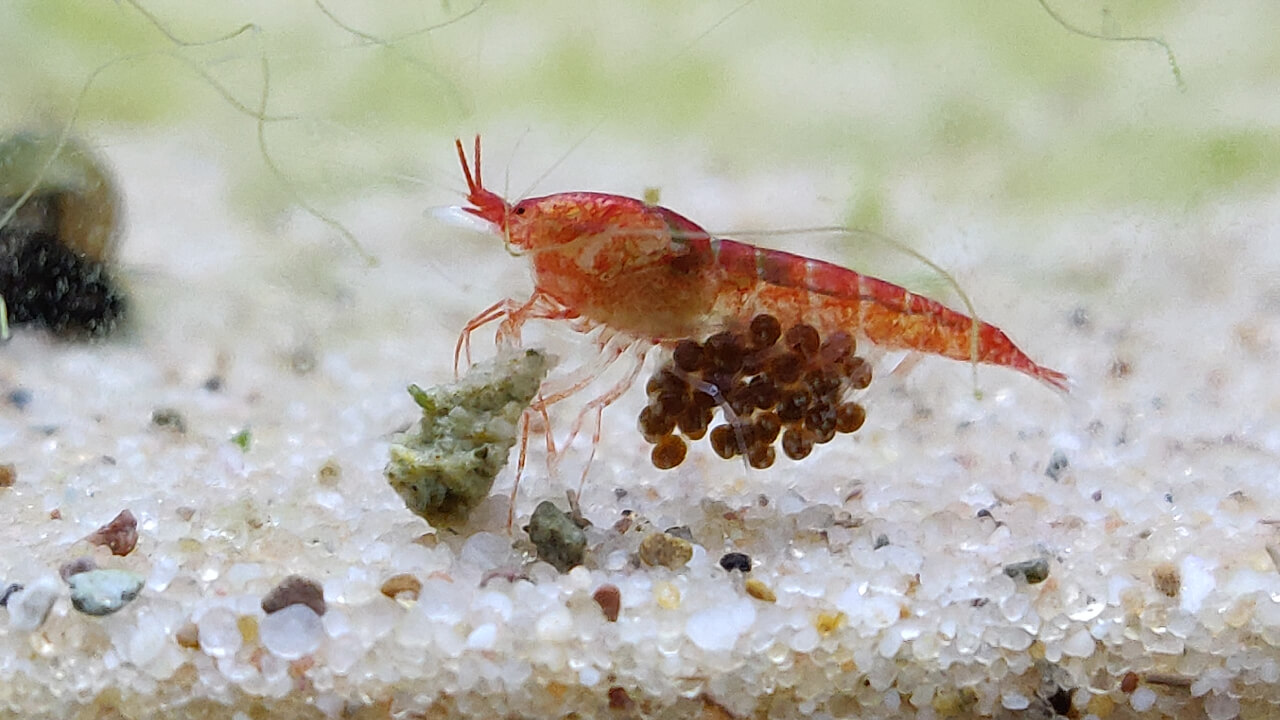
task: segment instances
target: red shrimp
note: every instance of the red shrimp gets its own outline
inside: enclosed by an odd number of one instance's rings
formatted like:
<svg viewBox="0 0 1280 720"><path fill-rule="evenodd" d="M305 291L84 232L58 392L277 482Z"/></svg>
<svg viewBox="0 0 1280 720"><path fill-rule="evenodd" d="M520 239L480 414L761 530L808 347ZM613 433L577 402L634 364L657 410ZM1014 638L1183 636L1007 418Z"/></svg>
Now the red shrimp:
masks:
<svg viewBox="0 0 1280 720"><path fill-rule="evenodd" d="M596 339L602 351L592 364L557 383L544 384L542 395L522 419L521 446L515 481L519 482L525 461L530 412L547 417L546 407L588 387L614 359L629 357L632 365L613 386L584 405L569 435L570 442L589 418L594 423L590 463L600 438L601 412L635 382L648 349L743 326L755 313L771 313L785 328L806 322L824 335L836 332L859 334L876 345L1013 368L1066 393L1068 377L1034 362L999 329L893 284L831 263L714 236L689 219L669 209L629 197L593 192L567 192L525 199L513 204L484 187L481 177L480 136L475 137L474 167L469 165L461 139L455 143L469 190L467 212L493 225L512 254L531 256L535 290L526 302L507 299L494 304L467 323L455 347L455 369L464 352L469 359L470 333L491 322L499 321L498 344L518 344L522 326L531 319L567 320L579 332L599 331ZM547 426L547 447L553 463L559 454Z"/></svg>
<svg viewBox="0 0 1280 720"><path fill-rule="evenodd" d="M470 332L492 320L503 319L502 336L516 335L525 321L535 318L574 320L584 332L601 326L649 346L703 337L764 311L776 316L784 327L804 322L823 332L856 332L877 345L1012 368L1064 392L1069 391L1067 375L1035 363L996 326L972 318L900 286L828 262L717 237L676 212L629 197L593 192L567 192L525 199L513 205L482 185L479 140L476 136L472 170L460 139L455 144L469 188L467 212L493 224L511 251L532 257L535 291L527 303L500 302L469 322L459 340L458 352L468 345Z"/></svg>

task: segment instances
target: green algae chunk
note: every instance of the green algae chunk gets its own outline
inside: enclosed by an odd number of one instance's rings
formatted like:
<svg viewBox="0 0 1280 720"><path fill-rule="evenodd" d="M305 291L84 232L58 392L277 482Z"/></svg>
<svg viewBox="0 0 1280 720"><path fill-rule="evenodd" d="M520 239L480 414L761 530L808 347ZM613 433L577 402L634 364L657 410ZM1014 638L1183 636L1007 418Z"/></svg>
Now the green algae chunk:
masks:
<svg viewBox="0 0 1280 720"><path fill-rule="evenodd" d="M413 385L407 389L424 414L417 427L390 445L390 461L384 470L388 480L405 501L408 508L438 528L463 524L469 514L488 494L497 475L507 462L509 452L518 438L518 419L534 398L552 362L545 353L532 349L475 364L459 381L426 389Z"/></svg>

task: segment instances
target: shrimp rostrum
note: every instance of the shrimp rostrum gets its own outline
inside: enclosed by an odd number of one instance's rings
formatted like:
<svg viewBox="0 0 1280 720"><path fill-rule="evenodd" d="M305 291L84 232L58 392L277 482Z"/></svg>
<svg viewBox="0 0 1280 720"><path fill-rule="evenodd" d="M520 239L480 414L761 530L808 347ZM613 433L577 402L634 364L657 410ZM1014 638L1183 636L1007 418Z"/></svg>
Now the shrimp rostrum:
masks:
<svg viewBox="0 0 1280 720"><path fill-rule="evenodd" d="M471 166L460 139L455 144L468 186L468 213L490 223L513 254L527 255L532 263L534 291L526 301L503 300L473 318L460 334L454 362L468 350L472 331L491 322L499 322L498 342L518 343L521 328L532 319L561 320L582 332L599 331L598 340L604 351L594 367L547 390L531 411L546 414L546 407L589 386L600 368L617 358L630 358L631 367L617 384L587 403L574 427L573 435L589 420L598 441L600 412L634 382L646 353L656 345L673 349L682 341L706 338L726 330L742 330L761 313L774 317L783 329L807 324L822 336L847 335L883 347L1014 369L1065 393L1068 387L1066 375L1035 363L998 328L894 284L824 261L714 236L689 219L669 209L629 197L595 192L564 192L512 202L485 188L481 179L480 138L476 137Z"/></svg>

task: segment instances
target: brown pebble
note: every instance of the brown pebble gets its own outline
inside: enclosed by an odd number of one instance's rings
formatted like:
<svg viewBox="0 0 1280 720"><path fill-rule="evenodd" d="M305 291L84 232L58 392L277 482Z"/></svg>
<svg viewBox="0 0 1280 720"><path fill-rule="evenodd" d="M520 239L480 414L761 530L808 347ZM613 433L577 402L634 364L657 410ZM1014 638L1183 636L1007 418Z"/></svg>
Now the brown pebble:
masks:
<svg viewBox="0 0 1280 720"><path fill-rule="evenodd" d="M689 541L661 532L654 532L645 537L641 542L639 548L639 557L646 564L650 566L660 566L672 569L677 569L687 564L692 557L693 547Z"/></svg>
<svg viewBox="0 0 1280 720"><path fill-rule="evenodd" d="M124 509L108 523L97 530L86 538L91 544L107 547L113 555L120 556L128 555L135 547L138 539L137 522L130 510Z"/></svg>
<svg viewBox="0 0 1280 720"><path fill-rule="evenodd" d="M283 580L262 599L261 606L264 612L270 614L294 604L303 604L308 606L318 615L324 615L326 608L322 587L316 581L297 575L290 575Z"/></svg>
<svg viewBox="0 0 1280 720"><path fill-rule="evenodd" d="M628 712L636 709L636 703L630 697L626 690L619 686L611 686L608 691L608 705L611 710Z"/></svg>
<svg viewBox="0 0 1280 720"><path fill-rule="evenodd" d="M683 462L687 453L687 445L682 438L672 435L668 435L658 440L651 452L651 459L654 466L659 469L665 470L675 468Z"/></svg>
<svg viewBox="0 0 1280 720"><path fill-rule="evenodd" d="M342 468L339 462L334 459L330 458L318 469L316 477L318 484L325 487L336 487L339 483L342 477Z"/></svg>
<svg viewBox="0 0 1280 720"><path fill-rule="evenodd" d="M766 314L758 314L752 320L749 327L749 340L752 347L758 349L768 348L776 343L781 335L781 327L779 321L773 316Z"/></svg>
<svg viewBox="0 0 1280 720"><path fill-rule="evenodd" d="M190 521L193 517L195 513L195 508L188 506L181 506L175 509L175 513L182 521Z"/></svg>
<svg viewBox="0 0 1280 720"><path fill-rule="evenodd" d="M1135 672L1129 671L1122 678L1120 688L1125 694L1129 694L1135 691L1139 682L1139 677Z"/></svg>
<svg viewBox="0 0 1280 720"><path fill-rule="evenodd" d="M388 598L395 599L402 596L406 599L415 601L418 599L422 584L414 575L407 573L401 573L388 578L382 585L380 589L381 593Z"/></svg>
<svg viewBox="0 0 1280 720"><path fill-rule="evenodd" d="M1181 580L1180 573L1177 567L1170 563L1162 563L1152 570L1153 583L1158 591L1171 598L1175 598L1180 594Z"/></svg>
<svg viewBox="0 0 1280 720"><path fill-rule="evenodd" d="M0 488L5 488L12 487L16 481L17 476L15 464L0 464Z"/></svg>
<svg viewBox="0 0 1280 720"><path fill-rule="evenodd" d="M62 519L62 514L59 508L55 508L49 512L49 518L52 520L58 520Z"/></svg>
<svg viewBox="0 0 1280 720"><path fill-rule="evenodd" d="M757 578L750 578L745 581L745 590L751 597L764 602L772 603L776 601L776 594L762 581Z"/></svg>
<svg viewBox="0 0 1280 720"><path fill-rule="evenodd" d="M64 582L74 575L94 570L98 568L96 561L92 557L84 556L68 562L60 566L59 571L59 575Z"/></svg>
<svg viewBox="0 0 1280 720"><path fill-rule="evenodd" d="M616 622L620 612L620 604L621 600L620 591L615 585L610 584L606 584L601 586L594 592L592 597L601 609L606 619L610 622Z"/></svg>
<svg viewBox="0 0 1280 720"><path fill-rule="evenodd" d="M187 622L175 631L174 638L179 646L188 649L199 649L198 626L192 622Z"/></svg>

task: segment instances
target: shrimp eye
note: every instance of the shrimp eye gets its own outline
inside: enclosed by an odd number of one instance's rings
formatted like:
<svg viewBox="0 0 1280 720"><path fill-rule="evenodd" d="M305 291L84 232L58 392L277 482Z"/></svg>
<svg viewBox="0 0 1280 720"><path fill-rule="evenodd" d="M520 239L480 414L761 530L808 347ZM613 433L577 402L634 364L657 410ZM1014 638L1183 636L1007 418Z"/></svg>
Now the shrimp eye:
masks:
<svg viewBox="0 0 1280 720"><path fill-rule="evenodd" d="M526 213L526 208L522 206L517 206L514 211L516 215L522 215Z"/></svg>

